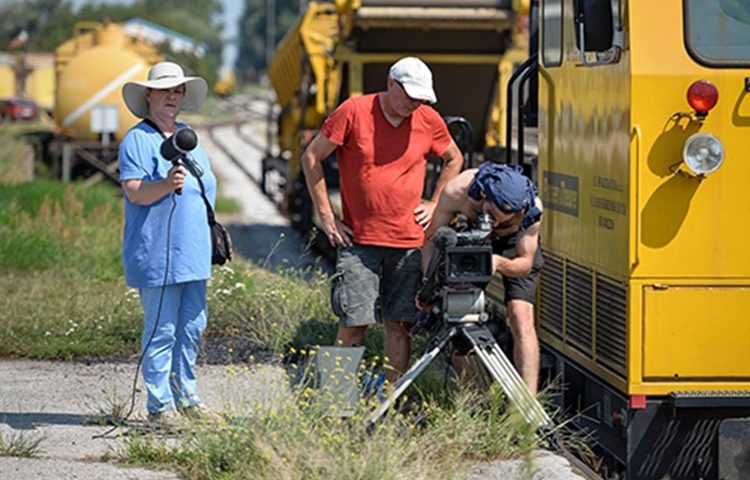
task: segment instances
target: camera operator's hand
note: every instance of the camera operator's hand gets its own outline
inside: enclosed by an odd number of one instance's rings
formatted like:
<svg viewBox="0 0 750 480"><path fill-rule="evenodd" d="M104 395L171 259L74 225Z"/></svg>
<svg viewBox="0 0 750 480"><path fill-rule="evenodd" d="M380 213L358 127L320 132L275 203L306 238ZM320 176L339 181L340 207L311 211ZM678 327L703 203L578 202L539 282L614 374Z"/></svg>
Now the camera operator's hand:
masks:
<svg viewBox="0 0 750 480"><path fill-rule="evenodd" d="M425 231L429 228L436 205L437 204L431 201L422 204L418 207L414 209L415 220Z"/></svg>
<svg viewBox="0 0 750 480"><path fill-rule="evenodd" d="M352 245L352 241L353 231L338 218L334 215L330 220L323 219L323 227L331 245L335 247L338 246L348 247Z"/></svg>
<svg viewBox="0 0 750 480"><path fill-rule="evenodd" d="M186 172L185 168L180 165L174 165L169 171L165 180L167 184L169 189L173 191L183 188L185 180Z"/></svg>

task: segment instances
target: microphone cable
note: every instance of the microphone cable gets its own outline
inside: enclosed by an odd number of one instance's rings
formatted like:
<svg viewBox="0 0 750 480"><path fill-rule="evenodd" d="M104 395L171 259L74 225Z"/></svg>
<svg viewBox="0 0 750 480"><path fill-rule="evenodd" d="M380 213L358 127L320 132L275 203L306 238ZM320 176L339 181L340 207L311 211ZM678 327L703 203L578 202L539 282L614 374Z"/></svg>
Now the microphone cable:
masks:
<svg viewBox="0 0 750 480"><path fill-rule="evenodd" d="M103 433L92 436L92 439L97 439L106 438L113 432L119 428L126 425L127 421L134 411L135 399L139 374L140 370L145 354L153 339L157 330L163 304L163 300L168 277L170 261L170 249L172 220L174 212L176 208L176 194L172 193L172 205L168 216L167 227L166 247L165 268L160 294L154 326L149 336L147 343L142 349L136 368L131 391L131 401L129 410L123 419L119 421L113 420L115 424L112 428Z"/></svg>

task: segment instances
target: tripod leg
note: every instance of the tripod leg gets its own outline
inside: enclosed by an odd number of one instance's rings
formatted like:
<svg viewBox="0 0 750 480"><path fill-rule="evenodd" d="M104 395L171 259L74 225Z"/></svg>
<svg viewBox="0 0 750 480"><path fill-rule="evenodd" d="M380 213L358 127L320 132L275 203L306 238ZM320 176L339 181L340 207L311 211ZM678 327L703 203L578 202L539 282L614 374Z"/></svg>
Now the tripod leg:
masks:
<svg viewBox="0 0 750 480"><path fill-rule="evenodd" d="M528 422L536 427L549 426L553 423L537 399L532 395L516 370L497 344L489 330L485 326L469 325L461 326L461 332L473 346L476 354L495 381L500 384L504 392L513 405L517 408Z"/></svg>
<svg viewBox="0 0 750 480"><path fill-rule="evenodd" d="M399 397L413 382L416 378L431 362L457 333L457 329L453 327L442 337L437 341L435 346L421 357L399 380L394 386L393 390L390 394L367 419L368 426L372 426L380 419Z"/></svg>

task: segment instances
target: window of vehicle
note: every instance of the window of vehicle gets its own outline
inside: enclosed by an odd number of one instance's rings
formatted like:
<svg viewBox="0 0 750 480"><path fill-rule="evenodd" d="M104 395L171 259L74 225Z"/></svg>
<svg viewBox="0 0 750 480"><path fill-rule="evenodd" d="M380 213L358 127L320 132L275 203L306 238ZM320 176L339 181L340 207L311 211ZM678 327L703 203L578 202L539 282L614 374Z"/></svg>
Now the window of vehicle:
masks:
<svg viewBox="0 0 750 480"><path fill-rule="evenodd" d="M688 51L695 60L704 65L718 67L747 67L750 63L750 2L746 0L684 0L685 40Z"/></svg>
<svg viewBox="0 0 750 480"><path fill-rule="evenodd" d="M562 62L562 0L542 0L542 6L541 10L542 16L542 55L543 63L546 67L559 66Z"/></svg>

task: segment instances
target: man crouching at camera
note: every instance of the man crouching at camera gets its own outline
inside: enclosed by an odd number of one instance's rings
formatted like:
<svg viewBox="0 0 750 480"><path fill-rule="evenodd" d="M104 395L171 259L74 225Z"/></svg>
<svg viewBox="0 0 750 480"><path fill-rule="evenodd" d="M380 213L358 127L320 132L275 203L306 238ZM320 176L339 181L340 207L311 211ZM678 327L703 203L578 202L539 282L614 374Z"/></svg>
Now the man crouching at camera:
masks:
<svg viewBox="0 0 750 480"><path fill-rule="evenodd" d="M388 74L386 91L347 99L327 118L319 135L314 138L301 159L307 184L324 231L332 245L339 248L332 288L332 307L340 322L335 345L352 346L362 344L367 327L382 317L385 331L386 380L393 382L406 371L410 353L409 323L414 321L416 310L413 300L420 285L420 248L437 199L446 182L459 173L463 159L440 115L428 105L436 102L431 71L421 60L407 56L392 65ZM322 162L335 151L339 167L343 218L336 217L331 206L323 173ZM445 164L432 201L420 206L427 160L430 154L443 157Z"/></svg>
<svg viewBox="0 0 750 480"><path fill-rule="evenodd" d="M539 235L542 213L542 203L532 182L522 174L520 167L486 163L478 169L466 170L447 184L440 197L433 215L432 223L426 234L427 240L423 249L423 271L426 269L435 247L432 242L432 235L439 227L448 225L456 213L464 214L471 222L475 221L479 213L489 213L493 219L491 239L493 252L493 271L502 274L508 318L514 342L514 362L519 372L532 394L536 394L539 374L539 346L534 323L534 306L538 275L543 263L539 241Z"/></svg>

